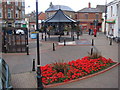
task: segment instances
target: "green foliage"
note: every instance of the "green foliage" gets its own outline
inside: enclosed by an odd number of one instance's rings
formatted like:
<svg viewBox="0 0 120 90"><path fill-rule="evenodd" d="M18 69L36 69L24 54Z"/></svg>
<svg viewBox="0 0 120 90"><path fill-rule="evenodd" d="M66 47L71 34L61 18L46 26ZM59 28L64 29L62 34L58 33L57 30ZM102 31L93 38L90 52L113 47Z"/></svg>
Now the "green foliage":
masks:
<svg viewBox="0 0 120 90"><path fill-rule="evenodd" d="M66 62L65 64L63 60L59 61L54 63L52 63L53 69L55 69L58 73L61 72L65 74L66 74L69 68L69 66Z"/></svg>

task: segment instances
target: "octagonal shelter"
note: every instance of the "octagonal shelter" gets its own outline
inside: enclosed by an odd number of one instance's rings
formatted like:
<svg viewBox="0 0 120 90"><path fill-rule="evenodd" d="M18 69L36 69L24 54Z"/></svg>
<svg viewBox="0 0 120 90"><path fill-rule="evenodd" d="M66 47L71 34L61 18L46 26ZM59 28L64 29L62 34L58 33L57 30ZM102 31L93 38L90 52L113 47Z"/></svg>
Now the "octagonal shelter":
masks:
<svg viewBox="0 0 120 90"><path fill-rule="evenodd" d="M61 35L59 36L64 35L64 31L71 32L71 36L73 36L73 32L76 32L74 28L74 27L79 25L79 22L78 22L74 20L68 16L64 14L64 12L60 9L58 10L57 11L53 16L52 16L43 22L42 23L45 28L45 32L50 35Z"/></svg>

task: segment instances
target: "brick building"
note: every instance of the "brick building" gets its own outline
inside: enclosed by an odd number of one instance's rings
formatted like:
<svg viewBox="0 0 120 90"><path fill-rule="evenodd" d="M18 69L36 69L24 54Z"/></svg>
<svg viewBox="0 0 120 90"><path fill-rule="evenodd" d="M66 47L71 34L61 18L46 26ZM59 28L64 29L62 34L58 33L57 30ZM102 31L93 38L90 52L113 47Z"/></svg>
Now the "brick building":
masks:
<svg viewBox="0 0 120 90"><path fill-rule="evenodd" d="M23 0L2 0L4 1L0 2L0 8L1 6L0 11L0 19L3 26L4 27L20 27L25 24L24 17L25 19L25 1Z"/></svg>
<svg viewBox="0 0 120 90"><path fill-rule="evenodd" d="M80 20L80 26L81 26L83 30L88 30L89 28L93 29L95 27L94 22L95 21L93 20L98 21L97 27L99 31L101 31L102 19L102 11L100 9L96 8L91 8L91 3L89 3L87 8L84 8L80 10L77 12L76 13L76 18L79 22Z"/></svg>
<svg viewBox="0 0 120 90"><path fill-rule="evenodd" d="M25 15L25 20L27 23L27 28L31 31L35 31L36 29L36 12L34 11L30 13ZM38 14L38 18L39 28L41 28L41 21L46 19L46 14L42 12L41 12L39 13Z"/></svg>

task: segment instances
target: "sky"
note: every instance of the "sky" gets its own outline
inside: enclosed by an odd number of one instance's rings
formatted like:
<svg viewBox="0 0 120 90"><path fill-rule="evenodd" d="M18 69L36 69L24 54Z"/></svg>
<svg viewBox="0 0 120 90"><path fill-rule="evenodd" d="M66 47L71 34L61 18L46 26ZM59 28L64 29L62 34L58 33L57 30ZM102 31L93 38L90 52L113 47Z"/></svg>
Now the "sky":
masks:
<svg viewBox="0 0 120 90"><path fill-rule="evenodd" d="M91 3L91 7L95 8L97 4L98 5L105 5L106 1L107 1L108 4L110 2L115 0L38 0L38 6L39 10L37 11L42 12L40 11L45 12L46 9L49 8L50 2L52 2L54 6L55 5L63 5L68 6L74 10L75 11L81 10L82 9L86 7L88 7L88 3L90 2ZM26 3L25 4L26 11L25 9L26 13L25 11L26 14L32 12L30 11L35 11L36 7L36 0L25 0Z"/></svg>

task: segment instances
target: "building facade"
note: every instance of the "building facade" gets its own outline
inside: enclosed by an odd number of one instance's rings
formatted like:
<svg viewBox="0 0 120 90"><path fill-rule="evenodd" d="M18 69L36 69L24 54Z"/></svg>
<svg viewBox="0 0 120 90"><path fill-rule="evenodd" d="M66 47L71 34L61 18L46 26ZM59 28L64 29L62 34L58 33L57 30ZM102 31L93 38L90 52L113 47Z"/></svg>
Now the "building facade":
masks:
<svg viewBox="0 0 120 90"><path fill-rule="evenodd" d="M36 12L34 11L30 13L25 15L25 20L27 23L27 27L29 30L31 32L36 30ZM45 20L46 18L46 14L44 12L40 12L39 14L38 12L38 18L39 30L41 27L41 22Z"/></svg>
<svg viewBox="0 0 120 90"><path fill-rule="evenodd" d="M23 0L2 0L4 1L0 2L0 8L1 6L0 11L0 19L3 27L19 27L24 26L25 22L24 20L25 18L25 1Z"/></svg>
<svg viewBox="0 0 120 90"><path fill-rule="evenodd" d="M91 3L89 3L88 6L88 8L84 8L78 11L77 14L77 20L80 21L80 26L81 26L83 30L88 30L89 28L94 29L96 27L98 31L101 31L102 29L101 25L102 27L102 13L103 13L100 9L96 8L91 8Z"/></svg>
<svg viewBox="0 0 120 90"><path fill-rule="evenodd" d="M109 37L116 38L114 37L119 37L120 33L120 0L115 0L107 4L107 14L106 27L106 35Z"/></svg>

